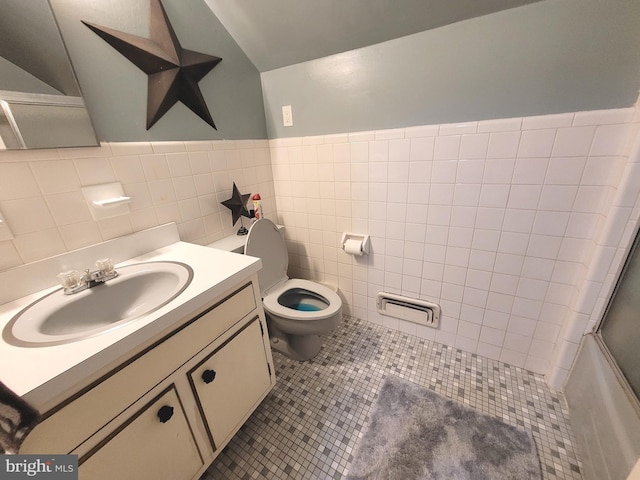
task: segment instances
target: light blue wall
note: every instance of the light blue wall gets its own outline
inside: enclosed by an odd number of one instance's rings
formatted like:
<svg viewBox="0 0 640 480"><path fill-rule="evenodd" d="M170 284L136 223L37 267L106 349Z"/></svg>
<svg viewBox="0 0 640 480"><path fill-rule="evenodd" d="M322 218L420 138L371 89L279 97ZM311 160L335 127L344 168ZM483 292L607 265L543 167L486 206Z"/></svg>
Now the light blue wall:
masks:
<svg viewBox="0 0 640 480"><path fill-rule="evenodd" d="M213 129L181 103L176 104L150 130L146 131L147 76L133 64L80 22L83 20L143 37L149 37L149 0L51 0L51 4L67 47L99 139L103 141L144 141L267 138L259 73L211 11L202 0L163 0L163 4L178 38L183 48L221 57L222 61L200 81L199 85L218 130Z"/></svg>
<svg viewBox="0 0 640 480"><path fill-rule="evenodd" d="M462 22L369 47L261 73L269 138L285 137L404 127L408 126L624 107L634 105L640 86L640 2L633 0L548 0L541 2ZM282 105L292 105L294 127L282 127Z"/></svg>

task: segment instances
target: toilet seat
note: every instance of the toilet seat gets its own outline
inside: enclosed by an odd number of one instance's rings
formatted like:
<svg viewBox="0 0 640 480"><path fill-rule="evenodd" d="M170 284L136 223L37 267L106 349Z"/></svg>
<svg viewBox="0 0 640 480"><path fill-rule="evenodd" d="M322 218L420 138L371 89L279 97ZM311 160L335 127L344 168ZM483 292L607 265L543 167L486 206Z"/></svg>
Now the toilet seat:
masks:
<svg viewBox="0 0 640 480"><path fill-rule="evenodd" d="M287 275L288 261L288 254L285 242L275 223L263 218L253 223L248 233L245 248L245 254L262 258L262 269L258 272L258 276L264 308L269 312L287 319L303 321L308 320L320 320L336 314L341 308L341 299L334 291L325 286L309 280L299 279L289 279ZM327 300L327 307L321 310L311 311L296 310L282 305L277 301L281 296L292 289L306 290Z"/></svg>
<svg viewBox="0 0 640 480"><path fill-rule="evenodd" d="M288 279L271 290L263 299L263 305L266 310L281 317L293 320L306 321L319 320L333 316L341 309L341 299L334 291L327 287L312 281L301 279ZM282 305L277 301L281 296L293 289L300 289L309 291L324 298L327 303L327 307L321 310L309 311L297 310Z"/></svg>

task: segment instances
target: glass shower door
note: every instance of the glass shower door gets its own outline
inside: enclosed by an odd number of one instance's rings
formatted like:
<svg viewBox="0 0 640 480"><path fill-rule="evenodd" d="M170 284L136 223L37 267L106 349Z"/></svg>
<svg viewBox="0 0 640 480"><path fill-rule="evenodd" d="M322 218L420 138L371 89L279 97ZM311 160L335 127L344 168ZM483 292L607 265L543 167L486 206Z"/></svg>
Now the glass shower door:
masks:
<svg viewBox="0 0 640 480"><path fill-rule="evenodd" d="M603 341L635 394L636 398L640 398L640 257L639 236L637 236L612 297L599 331Z"/></svg>

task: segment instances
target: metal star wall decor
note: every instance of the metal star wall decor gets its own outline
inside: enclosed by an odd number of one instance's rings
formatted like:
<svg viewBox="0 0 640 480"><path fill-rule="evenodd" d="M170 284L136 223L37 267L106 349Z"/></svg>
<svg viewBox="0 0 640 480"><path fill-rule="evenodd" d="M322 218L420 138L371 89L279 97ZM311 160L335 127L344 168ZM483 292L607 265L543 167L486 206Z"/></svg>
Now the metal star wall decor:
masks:
<svg viewBox="0 0 640 480"><path fill-rule="evenodd" d="M217 57L182 48L177 38L160 0L150 0L150 39L140 37L83 21L84 24L144 72L148 75L147 131L174 105L180 101L211 126L217 129L197 83L214 68L222 59Z"/></svg>
<svg viewBox="0 0 640 480"><path fill-rule="evenodd" d="M242 215L251 218L249 212L246 207L246 204L251 194L241 194L234 181L233 186L233 192L231 198L220 203L230 209L232 213L232 224L233 226Z"/></svg>

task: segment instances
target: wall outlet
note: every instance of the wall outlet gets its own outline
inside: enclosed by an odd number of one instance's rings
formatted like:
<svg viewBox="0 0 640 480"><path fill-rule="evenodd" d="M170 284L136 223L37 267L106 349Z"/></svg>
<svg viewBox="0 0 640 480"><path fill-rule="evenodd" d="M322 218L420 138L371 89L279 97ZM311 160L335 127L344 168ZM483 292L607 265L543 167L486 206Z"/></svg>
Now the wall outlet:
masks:
<svg viewBox="0 0 640 480"><path fill-rule="evenodd" d="M283 126L288 127L294 126L293 125L292 110L291 105L287 105L282 107L283 125Z"/></svg>

